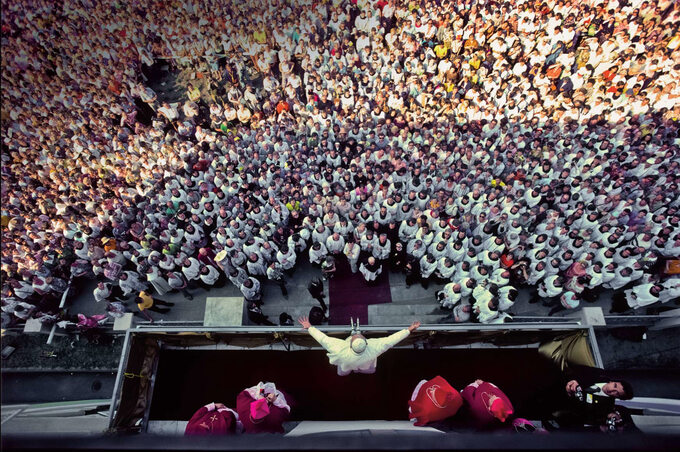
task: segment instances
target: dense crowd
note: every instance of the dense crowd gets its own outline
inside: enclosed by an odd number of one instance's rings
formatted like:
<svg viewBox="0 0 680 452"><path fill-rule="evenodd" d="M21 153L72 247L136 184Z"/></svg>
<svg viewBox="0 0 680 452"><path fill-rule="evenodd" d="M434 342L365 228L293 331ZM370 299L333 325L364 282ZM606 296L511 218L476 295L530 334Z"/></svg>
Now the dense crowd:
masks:
<svg viewBox="0 0 680 452"><path fill-rule="evenodd" d="M219 286L230 280L256 305L266 277L282 285L298 259L308 259L331 278L335 260L345 260L370 283L383 271L405 271L408 284L447 283L437 297L443 306L453 308L453 321L501 321L523 283L535 287L543 303L572 310L604 289L620 290L613 310L623 311L679 297L679 277L660 278L659 262L680 256L680 214L678 118L680 114L679 4L670 0L442 1L353 0L175 1L22 0L2 3L2 300L3 322L34 317L56 319L58 301L71 278L98 278L94 297L116 316L125 309L118 301L134 294ZM148 81L158 78L163 64L195 75L181 103L161 102Z"/></svg>

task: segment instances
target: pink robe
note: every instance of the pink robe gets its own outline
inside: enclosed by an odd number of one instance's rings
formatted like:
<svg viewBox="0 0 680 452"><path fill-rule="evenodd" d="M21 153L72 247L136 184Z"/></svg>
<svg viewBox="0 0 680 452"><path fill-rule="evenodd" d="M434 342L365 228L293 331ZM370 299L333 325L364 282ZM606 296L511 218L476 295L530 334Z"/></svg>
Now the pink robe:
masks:
<svg viewBox="0 0 680 452"><path fill-rule="evenodd" d="M200 408L192 417L187 424L185 431L185 435L218 435L235 434L241 428L238 417L234 411L226 407L217 407L214 402Z"/></svg>
<svg viewBox="0 0 680 452"><path fill-rule="evenodd" d="M236 408L240 421L242 422L245 433L284 433L283 423L288 420L289 414L288 409L278 407L273 404L269 405L270 413L258 422L253 422L250 415L250 406L255 400L245 389L237 397Z"/></svg>
<svg viewBox="0 0 680 452"><path fill-rule="evenodd" d="M489 397L492 395L502 398L508 408L513 406L507 396L496 386L487 382L483 382L478 386L474 383L467 386L461 393L468 406L471 418L477 428L481 428L498 427L502 425L500 421L496 419L489 409Z"/></svg>

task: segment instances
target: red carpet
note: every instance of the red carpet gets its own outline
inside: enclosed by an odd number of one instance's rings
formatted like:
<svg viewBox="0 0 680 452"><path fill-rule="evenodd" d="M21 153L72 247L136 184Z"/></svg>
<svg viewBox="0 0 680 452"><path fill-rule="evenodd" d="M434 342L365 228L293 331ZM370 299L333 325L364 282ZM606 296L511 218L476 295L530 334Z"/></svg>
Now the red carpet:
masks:
<svg viewBox="0 0 680 452"><path fill-rule="evenodd" d="M368 304L391 303L391 297L388 272L389 268L383 264L383 271L376 280L375 285L368 286L360 272L352 274L346 260L342 259L336 263L337 268L336 275L329 282L329 324L336 325L350 325L350 317L358 318L362 325L368 325Z"/></svg>

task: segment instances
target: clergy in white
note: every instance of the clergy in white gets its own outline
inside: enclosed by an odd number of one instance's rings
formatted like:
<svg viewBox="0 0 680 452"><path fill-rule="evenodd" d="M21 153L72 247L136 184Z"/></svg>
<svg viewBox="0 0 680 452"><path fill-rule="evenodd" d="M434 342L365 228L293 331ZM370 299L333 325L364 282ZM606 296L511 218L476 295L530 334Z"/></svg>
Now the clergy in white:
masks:
<svg viewBox="0 0 680 452"><path fill-rule="evenodd" d="M376 372L377 358L383 353L397 344L420 326L420 321L413 322L411 326L386 337L366 339L362 334L356 333L344 339L333 338L328 336L310 324L307 317L301 317L297 319L304 329L308 330L310 334L327 352L331 364L337 366L338 375L343 376L348 375L352 372L370 374Z"/></svg>

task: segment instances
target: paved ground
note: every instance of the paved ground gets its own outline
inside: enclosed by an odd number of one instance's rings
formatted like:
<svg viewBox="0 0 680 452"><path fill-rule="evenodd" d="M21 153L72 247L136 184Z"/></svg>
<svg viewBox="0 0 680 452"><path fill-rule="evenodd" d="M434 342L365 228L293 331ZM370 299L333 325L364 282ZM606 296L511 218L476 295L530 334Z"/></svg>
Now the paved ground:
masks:
<svg viewBox="0 0 680 452"><path fill-rule="evenodd" d="M404 275L390 272L390 280L392 304L369 306L369 324L407 324L417 317L425 323L436 323L449 314L449 310L441 309L435 298L435 292L441 289L441 285L431 284L426 291L419 284L406 288ZM320 277L321 273L302 258L292 278L287 279L288 298L283 297L277 285L265 280L263 284L263 312L276 324L280 313L287 312L295 318L300 315L307 315L311 307L319 305L308 293L307 286L312 279ZM180 293L163 295L162 299L175 303L170 312L166 314L152 313L154 319L175 322L181 321L202 322L205 311L205 302L207 297L222 297L241 296L240 291L229 282L224 287L208 291L197 289L193 291L194 300L188 300ZM69 303L70 313L90 315L104 313L105 305L94 302L92 294L96 283L87 281L81 287L78 294ZM545 317L550 310L539 303L529 304L530 290L522 289L517 301L510 311L515 315L525 317ZM601 306L607 315L611 302L611 293L605 293L595 304L583 303L588 306ZM555 314L556 317L578 315L574 312L564 311ZM326 302L328 303L328 284L325 284ZM131 309L136 307L130 302ZM142 321L142 317L137 317L138 321Z"/></svg>
<svg viewBox="0 0 680 452"><path fill-rule="evenodd" d="M11 358L3 362L3 367L92 368L108 368L105 362L116 361L119 355L120 344L91 344L83 338L75 342L65 337L56 337L53 346L45 346L46 335L32 336L29 341L20 336L13 340L20 344ZM369 306L369 325L408 325L414 318L430 324L441 322L451 311L440 308L434 293L442 287L433 283L426 291L419 284L407 288L403 274L390 273L391 303ZM677 329L658 332L649 332L647 341L634 342L609 334L598 335L601 351L607 367L635 368L665 366L680 367L680 335L671 333ZM310 309L319 304L308 294L307 285L312 279L320 277L320 271L313 267L304 259L300 259L294 275L287 280L288 298L283 297L278 286L267 281L263 283L263 311L273 322L278 323L279 314L286 311L294 318L308 314ZM230 282L222 288L208 291L197 289L193 291L194 299L189 301L181 294L165 294L162 298L175 304L168 314L151 313L158 323L184 322L190 325L203 325L206 297L224 297L241 296L240 292ZM105 314L105 305L95 302L92 293L95 286L94 281L84 281L68 303L70 314ZM523 288L510 313L525 318L537 317L537 321L544 320L549 310L539 303L529 304L530 291ZM595 303L582 305L601 307L607 316L611 302L611 293L607 292ZM579 316L578 311L561 311L554 316ZM50 351L61 357L70 357L64 365L59 358L47 356ZM84 356L77 355L74 347L79 350L85 346ZM136 311L136 307L130 298L129 309ZM136 316L135 322L145 322L141 316ZM327 295L325 299L333 309ZM9 343L6 337L2 342ZM328 287L325 283L326 296Z"/></svg>
<svg viewBox="0 0 680 452"><path fill-rule="evenodd" d="M2 404L42 403L78 400L109 399L113 393L117 369L105 372L99 371L80 371L76 372L60 371L30 371L2 372Z"/></svg>
<svg viewBox="0 0 680 452"><path fill-rule="evenodd" d="M83 339L74 343L71 338L57 337L52 346L45 345L46 335L30 336L30 340L16 338L18 349L9 359L3 361L2 393L4 403L75 400L86 398L109 398L112 390L113 374L103 369L116 369L120 353L120 340L110 344L92 344ZM597 329L597 339L606 369L619 370L639 389L638 396L677 397L680 389L680 328L647 332L645 340L627 337L617 330ZM404 275L390 274L392 304L375 305L376 309L369 309L369 324L407 324L415 317L433 324L449 312L440 308L433 295L440 286L432 285L426 290L419 286L405 287ZM320 271L303 261L287 284L289 295L287 299L282 296L278 286L267 282L263 283L264 293L264 312L277 322L279 313L285 311L295 317L306 314L317 303L309 295L306 288L310 280L320 276ZM232 284L219 289L194 291L194 300L187 300L180 294L167 294L163 298L176 304L167 315L154 314L157 319L167 322L190 321L198 325L202 324L207 296L238 296L239 292ZM87 282L69 304L70 312L90 315L104 312L104 306L95 302L91 295L95 283ZM529 293L524 289L511 312L521 316L546 316L548 309L539 304L528 304ZM86 372L73 375L69 372L46 374L42 371L30 373L8 370L16 367L86 369L99 368L100 373ZM608 312L611 296L605 296L595 304ZM576 315L564 311L556 315ZM58 356L50 358L50 352ZM9 342L6 336L2 343Z"/></svg>

